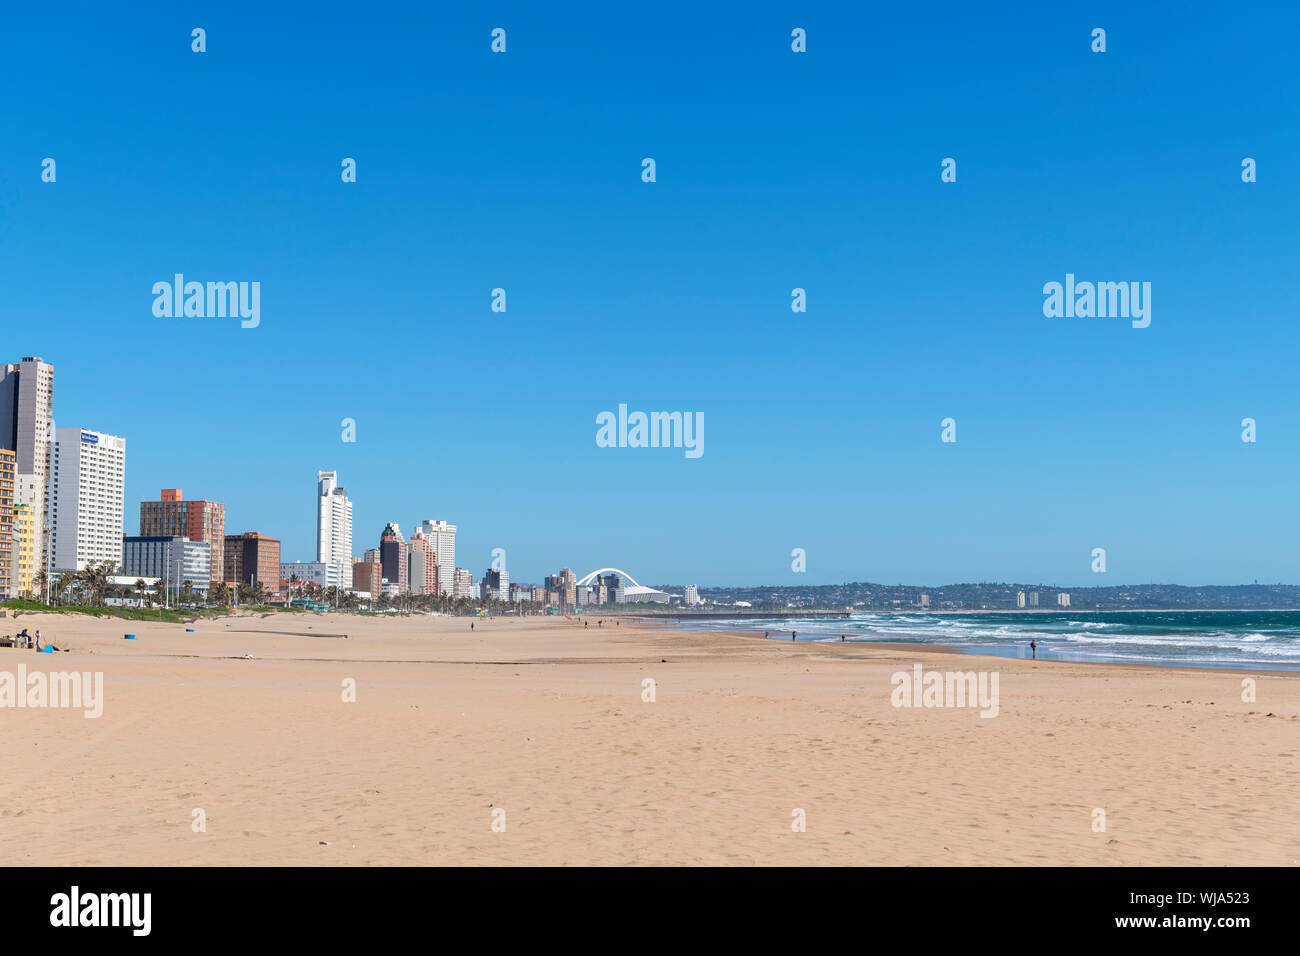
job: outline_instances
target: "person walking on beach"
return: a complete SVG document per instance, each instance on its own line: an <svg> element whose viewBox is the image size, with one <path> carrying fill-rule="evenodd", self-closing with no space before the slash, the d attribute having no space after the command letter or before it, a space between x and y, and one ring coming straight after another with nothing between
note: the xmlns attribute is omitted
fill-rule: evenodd
<svg viewBox="0 0 1300 956"><path fill-rule="evenodd" d="M792 641L796 640L797 633L796 631L792 631Z"/></svg>
<svg viewBox="0 0 1300 956"><path fill-rule="evenodd" d="M1036 660L1036 641L1031 640L1030 644L1032 657Z"/></svg>

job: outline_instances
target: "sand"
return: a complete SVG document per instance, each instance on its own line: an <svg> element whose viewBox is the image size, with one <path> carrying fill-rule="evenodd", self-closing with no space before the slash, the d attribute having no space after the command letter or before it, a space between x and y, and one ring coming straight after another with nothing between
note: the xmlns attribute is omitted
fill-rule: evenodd
<svg viewBox="0 0 1300 956"><path fill-rule="evenodd" d="M0 670L102 671L104 715L91 720L75 709L0 709L0 863L108 865L658 864L863 865L1292 865L1300 855L1300 675L1004 660L895 647L779 642L746 635L663 630L646 625L595 628L554 619L480 621L472 633L465 618L278 614L181 625L28 614L17 620L73 651L50 655L0 648ZM998 672L999 714L984 719L977 708L894 708L891 675L917 663L928 669ZM1257 703L1241 701L1244 676L1257 677ZM656 681L654 703L642 702L644 677ZM344 680L356 680L356 702L343 701ZM792 830L795 810L803 810L807 830ZM493 831L494 812L503 810L505 832ZM1096 809L1105 811L1105 831L1093 829Z"/></svg>

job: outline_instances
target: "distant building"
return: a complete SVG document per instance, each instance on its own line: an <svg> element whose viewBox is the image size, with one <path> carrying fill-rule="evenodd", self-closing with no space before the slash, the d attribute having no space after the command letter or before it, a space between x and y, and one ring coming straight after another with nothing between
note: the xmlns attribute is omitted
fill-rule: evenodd
<svg viewBox="0 0 1300 956"><path fill-rule="evenodd" d="M408 593L419 595L423 594L425 590L425 578L428 562L428 552L420 545L423 539L414 537L407 547L407 571Z"/></svg>
<svg viewBox="0 0 1300 956"><path fill-rule="evenodd" d="M1039 592L1029 592L1028 597L1028 603L1030 607L1039 607Z"/></svg>
<svg viewBox="0 0 1300 956"><path fill-rule="evenodd" d="M695 606L700 603L697 586L695 585L690 585L685 587L684 598L684 604L687 606Z"/></svg>
<svg viewBox="0 0 1300 956"><path fill-rule="evenodd" d="M486 572L481 584L481 591L480 595L484 600L490 597L507 602L510 598L510 590L508 572L504 569L498 570L489 568Z"/></svg>
<svg viewBox="0 0 1300 956"><path fill-rule="evenodd" d="M605 588L606 594L605 602L614 604L623 603L625 594L622 578L619 574L612 573L598 577L598 581Z"/></svg>
<svg viewBox="0 0 1300 956"><path fill-rule="evenodd" d="M252 586L260 582L266 590L274 592L279 590L281 555L281 546L279 540L253 532L246 532L239 535L226 535L224 541L225 555L224 559L226 582L232 584L244 584Z"/></svg>
<svg viewBox="0 0 1300 956"><path fill-rule="evenodd" d="M298 585L309 583L324 589L332 587L348 587L343 583L351 569L345 570L340 562L306 562L297 561L290 563L282 562L279 566L279 583L290 582L291 577L296 577L295 592Z"/></svg>
<svg viewBox="0 0 1300 956"><path fill-rule="evenodd" d="M48 569L50 564L46 531L49 514L50 446L53 439L53 366L39 357L23 357L20 363L0 364L0 447L16 452L15 473L19 476L31 476L35 500L31 505L34 525L37 535L34 568Z"/></svg>
<svg viewBox="0 0 1300 956"><path fill-rule="evenodd" d="M435 560L436 593L443 595L452 595L454 590L455 576L455 542L457 526L441 520L426 519L420 523L419 531L428 540L431 553Z"/></svg>
<svg viewBox="0 0 1300 956"><path fill-rule="evenodd" d="M8 599L16 595L15 554L15 506L14 499L17 455L14 450L0 449L0 599Z"/></svg>
<svg viewBox="0 0 1300 956"><path fill-rule="evenodd" d="M578 601L577 588L577 576L570 568L564 568L558 574L548 576L545 581L546 590L556 592L557 596L555 603L563 607L575 607Z"/></svg>
<svg viewBox="0 0 1300 956"><path fill-rule="evenodd" d="M39 569L37 561L41 531L37 523L37 504L41 499L35 493L36 476L18 474L15 480L14 497L13 548L13 596L34 596L35 577Z"/></svg>
<svg viewBox="0 0 1300 956"><path fill-rule="evenodd" d="M390 522L385 526L380 539L380 554L384 577L392 584L396 585L400 593L406 591L408 586L407 543L396 523Z"/></svg>
<svg viewBox="0 0 1300 956"><path fill-rule="evenodd" d="M338 486L338 475L336 471L318 471L317 485L318 539L316 558L318 562L332 562L342 565L350 577L353 538L352 525L353 507L345 489ZM351 587L350 579L342 586Z"/></svg>
<svg viewBox="0 0 1300 956"><path fill-rule="evenodd" d="M124 527L126 442L124 438L82 428L56 428L55 433L52 490L50 509L51 539L54 568L79 572L92 563L110 562L115 569L121 565Z"/></svg>
<svg viewBox="0 0 1300 956"><path fill-rule="evenodd" d="M1024 608L1026 605L1026 595L1024 591L1019 591L1016 600L1018 608Z"/></svg>
<svg viewBox="0 0 1300 956"><path fill-rule="evenodd" d="M352 589L357 592L368 595L372 600L378 598L382 592L383 576L380 561L355 561L352 566Z"/></svg>
<svg viewBox="0 0 1300 956"><path fill-rule="evenodd" d="M923 608L929 608L931 601L929 593L922 593L920 596L920 606Z"/></svg>
<svg viewBox="0 0 1300 956"><path fill-rule="evenodd" d="M1057 605L1064 607L1070 607L1070 594L1065 592L1057 593Z"/></svg>
<svg viewBox="0 0 1300 956"><path fill-rule="evenodd" d="M465 569L455 567L453 581L453 599L474 598L475 590L472 572Z"/></svg>
<svg viewBox="0 0 1300 956"><path fill-rule="evenodd" d="M172 594L181 591L185 581L189 581L193 590L204 594L209 590L212 578L210 564L211 550L207 543L193 541L184 536L127 536L122 539L122 560L123 576L133 580L139 578L158 578Z"/></svg>
<svg viewBox="0 0 1300 956"><path fill-rule="evenodd" d="M140 507L140 536L180 536L209 545L211 552L210 567L213 580L225 581L224 566L225 512L223 503L209 500L184 500L182 489L162 489L159 501L142 501Z"/></svg>

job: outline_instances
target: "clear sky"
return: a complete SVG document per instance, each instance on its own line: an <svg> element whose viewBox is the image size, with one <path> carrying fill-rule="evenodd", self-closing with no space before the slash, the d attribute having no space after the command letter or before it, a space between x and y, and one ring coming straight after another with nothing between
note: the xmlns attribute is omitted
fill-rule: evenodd
<svg viewBox="0 0 1300 956"><path fill-rule="evenodd" d="M1296 500L1300 461L1300 400L1297 396L1297 7L1293 4L839 4L496 4L468 11L432 4L257 3L11 5L0 41L0 321L6 362L37 353L56 365L56 420L127 437L127 534L137 533L138 502L167 486L227 502L228 531L258 530L282 539L285 559L314 559L314 472L336 468L355 502L355 552L375 545L386 521L449 520L459 525L458 563L481 575L495 547L506 548L512 579L535 582L558 568L623 567L643 583L747 584L1004 580L1069 584L1300 582ZM194 280L261 282L261 323L153 316L151 286L180 272ZM597 447L595 417L616 407L703 412L706 452ZM1151 282L1152 323L1043 316L1044 282L1082 280ZM1092 548L1107 549L1107 574L1090 573ZM342 158L357 159L358 182L341 183ZM1258 183L1241 182L1242 158L1258 161ZM807 289L807 313L790 311L792 288ZM957 159L957 183L939 181L944 157ZM191 52L192 28L207 30L207 53ZM507 53L490 52L494 27L507 30ZM489 310L494 287L507 289L507 312ZM791 52L793 28L807 30L807 53ZM1258 442L1240 440L1244 417L1257 420ZM945 417L957 420L957 442L939 441ZM806 549L807 573L791 572L794 547ZM43 158L56 159L57 182L41 182ZM642 158L656 159L657 182L642 182ZM1095 27L1107 30L1105 54L1090 51ZM356 419L356 443L341 441L343 418Z"/></svg>

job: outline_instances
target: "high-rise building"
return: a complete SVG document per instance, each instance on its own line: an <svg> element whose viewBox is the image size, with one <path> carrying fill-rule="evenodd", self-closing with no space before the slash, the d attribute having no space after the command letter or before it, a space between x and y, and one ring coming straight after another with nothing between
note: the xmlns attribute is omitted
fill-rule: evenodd
<svg viewBox="0 0 1300 956"><path fill-rule="evenodd" d="M37 499L32 506L37 535L36 567L48 568L49 545L48 541L50 464L53 422L53 366L36 357L23 357L20 363L0 365L0 447L14 451L16 455L15 474L33 476Z"/></svg>
<svg viewBox="0 0 1300 956"><path fill-rule="evenodd" d="M1031 607L1039 607L1039 592L1028 592L1028 605Z"/></svg>
<svg viewBox="0 0 1300 956"><path fill-rule="evenodd" d="M615 573L605 575L601 576L597 580L606 588L606 603L623 603L624 591L622 577Z"/></svg>
<svg viewBox="0 0 1300 956"><path fill-rule="evenodd" d="M559 574L548 576L545 580L545 586L547 590L557 592L559 604L564 607L576 607L578 597L577 580L576 574L570 568L564 568ZM614 579L618 580L617 576L611 575ZM606 578L601 578L603 584Z"/></svg>
<svg viewBox="0 0 1300 956"><path fill-rule="evenodd" d="M1026 605L1026 595L1024 591L1019 591L1017 594L1017 607L1023 609Z"/></svg>
<svg viewBox="0 0 1300 956"><path fill-rule="evenodd" d="M412 535L408 543L408 585L410 593L420 595L436 593L436 562L431 550L429 540L417 529Z"/></svg>
<svg viewBox="0 0 1300 956"><path fill-rule="evenodd" d="M1057 594L1057 602L1059 606L1066 607L1070 607L1070 594L1066 592L1061 592Z"/></svg>
<svg viewBox="0 0 1300 956"><path fill-rule="evenodd" d="M13 596L35 597L35 580L38 569L37 560L37 546L42 534L37 524L36 503L39 499L35 492L37 478L33 475L17 475L15 480L14 501Z"/></svg>
<svg viewBox="0 0 1300 956"><path fill-rule="evenodd" d="M437 578L437 593L444 595L452 595L454 591L455 547L455 539L457 527L446 522L427 519L420 524L420 531L429 542L431 551L435 558Z"/></svg>
<svg viewBox="0 0 1300 956"><path fill-rule="evenodd" d="M337 563L343 566L345 575L350 575L352 559L352 504L344 488L338 486L336 471L319 471L317 479L318 544L316 561ZM350 587L350 579L344 586Z"/></svg>
<svg viewBox="0 0 1300 956"><path fill-rule="evenodd" d="M452 597L455 599L475 597L475 589L472 573L466 569L454 568Z"/></svg>
<svg viewBox="0 0 1300 956"><path fill-rule="evenodd" d="M182 489L162 489L159 501L142 501L140 507L140 536L184 536L190 540L208 544L211 550L210 565L211 578L215 581L225 581L224 560L225 516L224 503L200 499L184 501Z"/></svg>
<svg viewBox="0 0 1300 956"><path fill-rule="evenodd" d="M226 535L224 539L224 570L226 583L254 585L259 581L268 592L277 592L280 580L281 548L279 540L252 531L237 535Z"/></svg>
<svg viewBox="0 0 1300 956"><path fill-rule="evenodd" d="M111 562L115 568L121 565L124 522L125 466L126 443L124 438L82 428L59 428L55 430L53 478L51 482L50 537L54 568L65 571L81 571L91 563Z"/></svg>
<svg viewBox="0 0 1300 956"><path fill-rule="evenodd" d="M407 589L408 562L407 557L408 546L405 539L402 535L398 524L389 522L381 534L380 545L380 555L383 574L389 583L395 585L404 593Z"/></svg>
<svg viewBox="0 0 1300 956"><path fill-rule="evenodd" d="M698 590L696 585L690 585L685 587L684 600L685 606L695 606L700 603L699 599Z"/></svg>
<svg viewBox="0 0 1300 956"><path fill-rule="evenodd" d="M16 452L6 449L0 449L0 599L7 599L16 595L15 567L15 506Z"/></svg>
<svg viewBox="0 0 1300 956"><path fill-rule="evenodd" d="M410 585L413 593L432 595L438 595L437 558L434 542L430 541L424 534L422 530L418 529L412 533L408 546L413 550L420 548L425 552L424 573L422 583L413 576L410 580ZM422 590L417 589L418 584L422 584Z"/></svg>
<svg viewBox="0 0 1300 956"><path fill-rule="evenodd" d="M480 596L485 599L490 597L503 601L510 601L510 589L508 573L504 568L499 570L490 568L486 572L481 584Z"/></svg>

